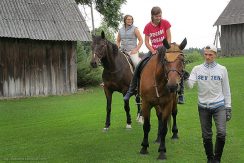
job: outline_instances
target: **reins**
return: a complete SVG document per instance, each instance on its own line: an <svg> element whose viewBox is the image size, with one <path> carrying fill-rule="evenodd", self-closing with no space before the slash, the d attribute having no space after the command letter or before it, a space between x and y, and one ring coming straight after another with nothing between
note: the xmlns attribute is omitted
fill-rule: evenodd
<svg viewBox="0 0 244 163"><path fill-rule="evenodd" d="M156 75L158 64L161 62L157 62L154 74L154 85L156 93L157 98L161 97L159 96L158 87L156 79ZM155 54L158 55L158 52Z"/></svg>
<svg viewBox="0 0 244 163"><path fill-rule="evenodd" d="M166 52L166 54L163 60L163 65L166 66L166 64L170 63L174 63L177 59L178 61L178 56L181 55L183 56L183 53L178 51L173 51L169 52ZM170 69L164 72L166 78L168 78L168 75L171 71L176 72L177 72L182 79L183 75L183 72L179 72L177 69L173 68L174 69ZM167 56L175 54L178 53L177 56L176 55L174 59L168 59Z"/></svg>
<svg viewBox="0 0 244 163"><path fill-rule="evenodd" d="M128 56L129 58L129 54L124 54L126 53L122 52L123 55L126 59L127 63L128 63L132 74L134 74L134 70L133 67L129 61Z"/></svg>
<svg viewBox="0 0 244 163"><path fill-rule="evenodd" d="M109 54L108 51L109 47L108 47L110 42L106 40L105 39L105 44L103 46L101 50L102 53L103 51L106 55L106 57L110 57L107 55ZM121 52L123 57L125 57L126 61L129 65L131 73L133 74L134 72L133 68L128 59L126 55L127 54L125 54L122 52ZM116 69L113 71L111 71L107 69L106 72L113 74L120 72L122 70L122 66L121 65L119 69L114 68ZM101 61L102 57L101 59L98 57ZM119 51L118 52L119 54Z"/></svg>

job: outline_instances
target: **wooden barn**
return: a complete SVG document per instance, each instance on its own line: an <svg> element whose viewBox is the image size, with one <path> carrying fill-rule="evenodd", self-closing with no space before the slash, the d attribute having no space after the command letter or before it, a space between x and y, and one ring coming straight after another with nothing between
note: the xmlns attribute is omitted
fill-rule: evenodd
<svg viewBox="0 0 244 163"><path fill-rule="evenodd" d="M77 77L76 54L76 45L77 41L91 41L89 29L74 0L0 0L0 98L8 98L28 96L53 95L60 95L66 93L74 93L77 89Z"/></svg>
<svg viewBox="0 0 244 163"><path fill-rule="evenodd" d="M219 17L213 26L217 26L217 33L219 33L219 26L221 26L221 30L219 40L220 40L221 50L221 55L224 56L235 56L244 55L244 0L231 0Z"/></svg>

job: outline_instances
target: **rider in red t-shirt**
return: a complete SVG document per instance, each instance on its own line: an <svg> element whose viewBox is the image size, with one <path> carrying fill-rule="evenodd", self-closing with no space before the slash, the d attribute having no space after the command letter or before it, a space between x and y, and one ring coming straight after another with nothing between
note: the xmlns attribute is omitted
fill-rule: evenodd
<svg viewBox="0 0 244 163"><path fill-rule="evenodd" d="M167 40L170 44L171 42L171 33L170 29L171 25L167 20L163 19L162 18L162 12L160 8L158 7L153 7L152 11L151 12L152 17L152 21L147 24L144 29L145 39L145 43L147 48L154 54L156 53L156 49L160 46L163 46L163 42L162 44L163 39L167 38ZM149 40L150 38L151 44L150 46Z"/></svg>
<svg viewBox="0 0 244 163"><path fill-rule="evenodd" d="M152 8L151 13L151 20L145 27L143 32L145 35L145 44L146 46L149 50L150 51L147 57L140 62L137 66L134 72L134 75L130 85L129 89L124 97L124 101L128 101L130 97L136 93L136 89L139 75L140 73L141 65L145 64L150 58L150 57L153 53L154 56L157 52L157 48L161 46L163 46L163 39L167 38L168 43L171 43L171 33L170 29L171 25L167 20L163 19L162 18L162 12L161 8L156 6ZM178 103L179 103L183 104L184 102L183 91L184 93L183 80L180 85L181 85L181 89L180 87L181 92L179 92L179 99Z"/></svg>

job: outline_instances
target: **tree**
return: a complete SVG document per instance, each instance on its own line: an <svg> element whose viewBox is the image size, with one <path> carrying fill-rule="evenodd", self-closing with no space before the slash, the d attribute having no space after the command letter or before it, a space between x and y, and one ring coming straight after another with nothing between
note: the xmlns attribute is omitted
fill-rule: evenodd
<svg viewBox="0 0 244 163"><path fill-rule="evenodd" d="M95 9L104 17L103 20L107 25L115 30L117 30L122 19L122 14L120 11L122 3L123 4L127 2L126 0L76 0L76 2L82 5L87 5L91 6L91 3L95 4Z"/></svg>
<svg viewBox="0 0 244 163"><path fill-rule="evenodd" d="M114 29L110 28L106 22L102 22L100 26L101 27L96 28L95 30L95 34L97 35L101 35L101 32L104 31L106 39L107 39L112 42L114 43L115 41L115 33Z"/></svg>

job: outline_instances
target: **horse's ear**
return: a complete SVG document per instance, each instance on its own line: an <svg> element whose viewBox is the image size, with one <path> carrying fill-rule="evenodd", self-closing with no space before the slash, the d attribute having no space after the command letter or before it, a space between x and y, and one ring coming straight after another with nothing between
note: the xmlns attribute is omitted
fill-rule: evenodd
<svg viewBox="0 0 244 163"><path fill-rule="evenodd" d="M170 49L170 45L167 40L166 37L163 41L163 44L166 49Z"/></svg>
<svg viewBox="0 0 244 163"><path fill-rule="evenodd" d="M187 43L187 39L185 38L181 43L179 46L179 49L182 50L184 49Z"/></svg>
<svg viewBox="0 0 244 163"><path fill-rule="evenodd" d="M103 39L105 39L105 34L103 30L101 33L102 40Z"/></svg>

